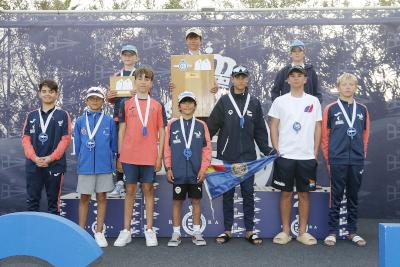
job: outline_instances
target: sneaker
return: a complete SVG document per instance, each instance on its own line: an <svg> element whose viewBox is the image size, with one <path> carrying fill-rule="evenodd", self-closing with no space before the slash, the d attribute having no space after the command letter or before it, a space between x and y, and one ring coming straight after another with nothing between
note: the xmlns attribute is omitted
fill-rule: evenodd
<svg viewBox="0 0 400 267"><path fill-rule="evenodd" d="M103 233L101 232L96 232L94 236L95 240L99 247L107 247L108 245L108 243Z"/></svg>
<svg viewBox="0 0 400 267"><path fill-rule="evenodd" d="M145 232L146 246L150 247L154 246L158 246L158 242L157 240L156 233L151 229L147 229Z"/></svg>
<svg viewBox="0 0 400 267"><path fill-rule="evenodd" d="M195 245L200 246L205 246L206 244L206 242L203 237L201 233L194 233L192 236L192 241Z"/></svg>
<svg viewBox="0 0 400 267"><path fill-rule="evenodd" d="M124 186L124 182L122 181L118 181L115 185L115 187L113 191L108 194L109 196L114 197L118 197L122 196L125 191Z"/></svg>
<svg viewBox="0 0 400 267"><path fill-rule="evenodd" d="M173 232L172 236L168 243L168 247L175 247L179 246L179 245L181 242L181 238L180 234Z"/></svg>
<svg viewBox="0 0 400 267"><path fill-rule="evenodd" d="M119 235L115 242L114 241L114 246L121 247L125 246L130 243L132 239L131 238L131 232L125 229L121 231L120 231Z"/></svg>

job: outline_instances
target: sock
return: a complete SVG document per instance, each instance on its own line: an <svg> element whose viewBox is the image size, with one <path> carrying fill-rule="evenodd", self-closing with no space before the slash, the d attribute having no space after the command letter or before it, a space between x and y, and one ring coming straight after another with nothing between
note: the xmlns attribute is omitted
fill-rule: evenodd
<svg viewBox="0 0 400 267"><path fill-rule="evenodd" d="M193 232L196 233L200 233L200 225L193 225Z"/></svg>
<svg viewBox="0 0 400 267"><path fill-rule="evenodd" d="M146 231L151 232L153 232L153 229L151 228L147 228Z"/></svg>
<svg viewBox="0 0 400 267"><path fill-rule="evenodd" d="M181 235L180 228L180 226L175 227L174 225L173 227L173 232L178 234Z"/></svg>

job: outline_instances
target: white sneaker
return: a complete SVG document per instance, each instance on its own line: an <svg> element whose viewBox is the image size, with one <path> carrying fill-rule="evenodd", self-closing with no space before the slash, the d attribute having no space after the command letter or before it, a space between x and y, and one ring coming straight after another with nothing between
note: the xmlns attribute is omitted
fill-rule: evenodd
<svg viewBox="0 0 400 267"><path fill-rule="evenodd" d="M203 237L201 233L194 233L192 236L192 241L195 245L200 246L205 246L206 244L206 242Z"/></svg>
<svg viewBox="0 0 400 267"><path fill-rule="evenodd" d="M118 197L122 196L125 192L124 186L124 182L122 181L118 181L115 185L115 187L113 191L108 194L109 196L114 197Z"/></svg>
<svg viewBox="0 0 400 267"><path fill-rule="evenodd" d="M125 229L121 231L120 231L119 235L115 242L114 241L114 246L121 247L125 246L130 243L132 239L131 238L131 232Z"/></svg>
<svg viewBox="0 0 400 267"><path fill-rule="evenodd" d="M173 232L172 236L168 243L168 247L175 247L179 246L179 245L181 242L181 238L180 234Z"/></svg>
<svg viewBox="0 0 400 267"><path fill-rule="evenodd" d="M101 232L96 232L94 236L95 240L99 247L107 247L108 245L108 243L103 233Z"/></svg>
<svg viewBox="0 0 400 267"><path fill-rule="evenodd" d="M157 240L156 233L151 229L147 229L145 232L146 246L150 247L154 246L158 246L158 242Z"/></svg>

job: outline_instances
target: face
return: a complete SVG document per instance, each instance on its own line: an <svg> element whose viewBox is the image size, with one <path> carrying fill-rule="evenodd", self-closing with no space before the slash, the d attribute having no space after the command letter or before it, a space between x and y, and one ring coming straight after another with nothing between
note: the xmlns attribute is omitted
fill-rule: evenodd
<svg viewBox="0 0 400 267"><path fill-rule="evenodd" d="M245 75L238 75L236 76L231 78L231 80L233 84L234 87L239 90L244 90L247 86L249 79L249 77Z"/></svg>
<svg viewBox="0 0 400 267"><path fill-rule="evenodd" d="M298 88L302 86L306 83L307 78L306 77L303 73L295 72L293 72L289 74L288 79L287 78L288 83L291 87Z"/></svg>
<svg viewBox="0 0 400 267"><path fill-rule="evenodd" d="M357 85L355 81L350 79L345 79L340 82L338 86L338 90L340 95L346 97L352 97L355 93L357 89Z"/></svg>
<svg viewBox="0 0 400 267"><path fill-rule="evenodd" d="M89 108L93 111L99 111L102 107L104 103L104 99L97 96L91 96L87 98L86 103Z"/></svg>
<svg viewBox="0 0 400 267"><path fill-rule="evenodd" d="M201 41L201 37L197 35L189 35L187 39L186 37L186 44L189 50L192 51L198 51L200 49Z"/></svg>
<svg viewBox="0 0 400 267"><path fill-rule="evenodd" d="M295 62L299 62L304 61L304 59L305 55L304 50L301 49L301 48L295 47L297 48L293 48L290 54L291 59Z"/></svg>
<svg viewBox="0 0 400 267"><path fill-rule="evenodd" d="M55 91L50 89L48 86L44 85L39 92L39 98L41 99L42 103L47 104L53 104L55 103L57 99L59 94Z"/></svg>
<svg viewBox="0 0 400 267"><path fill-rule="evenodd" d="M180 102L178 107L179 107L180 112L184 115L193 115L196 109L196 103L194 101L190 100L185 100L184 98L184 100Z"/></svg>
<svg viewBox="0 0 400 267"><path fill-rule="evenodd" d="M146 77L146 75L145 74L141 74L143 75L137 77L135 81L136 85L137 91L141 93L149 93L152 86L152 81L150 77Z"/></svg>
<svg viewBox="0 0 400 267"><path fill-rule="evenodd" d="M136 64L138 60L138 58L136 54L131 52L125 51L121 54L121 59L122 61L125 66L132 66Z"/></svg>

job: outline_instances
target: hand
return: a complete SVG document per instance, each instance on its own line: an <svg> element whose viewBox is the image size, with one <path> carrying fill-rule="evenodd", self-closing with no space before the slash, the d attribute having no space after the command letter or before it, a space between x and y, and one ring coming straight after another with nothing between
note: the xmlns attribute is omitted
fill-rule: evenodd
<svg viewBox="0 0 400 267"><path fill-rule="evenodd" d="M159 172L161 170L162 164L162 158L160 157L158 157L155 164L155 172Z"/></svg>
<svg viewBox="0 0 400 267"><path fill-rule="evenodd" d="M199 184L203 183L203 182L205 178L205 172L207 171L200 171L198 174L197 181Z"/></svg>
<svg viewBox="0 0 400 267"><path fill-rule="evenodd" d="M40 167L45 168L43 167L48 167L48 165L45 161L45 157L36 157L34 161L38 167Z"/></svg>
<svg viewBox="0 0 400 267"><path fill-rule="evenodd" d="M134 89L133 88L130 92L130 93L132 97L136 95L136 90Z"/></svg>
<svg viewBox="0 0 400 267"><path fill-rule="evenodd" d="M216 94L218 91L218 86L216 82L214 81L213 87L210 89L210 91L212 94Z"/></svg>
<svg viewBox="0 0 400 267"><path fill-rule="evenodd" d="M167 181L172 184L174 182L174 178L173 173L171 169L167 170Z"/></svg>
<svg viewBox="0 0 400 267"><path fill-rule="evenodd" d="M109 90L107 93L107 99L112 99L117 97L117 91L115 90Z"/></svg>
<svg viewBox="0 0 400 267"><path fill-rule="evenodd" d="M170 92L172 95L172 92L176 89L176 85L172 82L170 82L169 85Z"/></svg>
<svg viewBox="0 0 400 267"><path fill-rule="evenodd" d="M327 168L328 174L330 177L330 164L327 164L326 166Z"/></svg>
<svg viewBox="0 0 400 267"><path fill-rule="evenodd" d="M116 164L116 168L118 172L123 173L123 170L121 162L120 163L119 159L117 159Z"/></svg>

